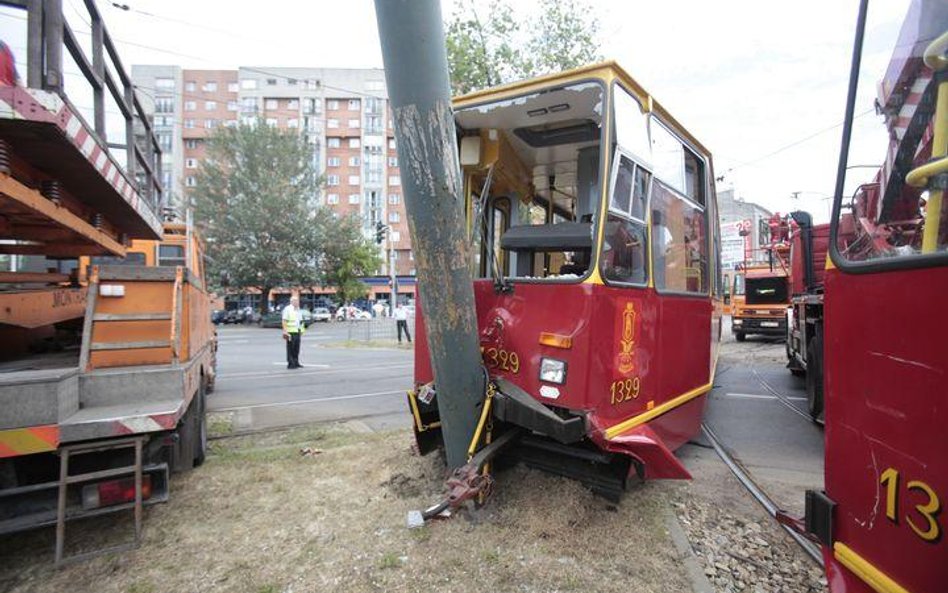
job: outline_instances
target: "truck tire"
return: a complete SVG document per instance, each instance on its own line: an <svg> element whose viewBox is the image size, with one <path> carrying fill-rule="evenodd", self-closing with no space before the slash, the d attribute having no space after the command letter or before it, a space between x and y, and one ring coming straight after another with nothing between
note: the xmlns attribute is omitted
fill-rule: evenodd
<svg viewBox="0 0 948 593"><path fill-rule="evenodd" d="M812 419L816 421L822 413L824 406L823 371L823 352L821 332L818 327L815 337L810 339L807 349L808 355L806 377L806 387L808 411Z"/></svg>
<svg viewBox="0 0 948 593"><path fill-rule="evenodd" d="M203 379L192 404L196 413L194 416L195 430L194 438L192 441L192 449L193 467L199 467L205 462L208 443L208 431L206 411L206 400L205 395L206 391Z"/></svg>
<svg viewBox="0 0 948 593"><path fill-rule="evenodd" d="M746 334L742 332L735 332L735 339L739 342L744 342L746 339Z"/></svg>

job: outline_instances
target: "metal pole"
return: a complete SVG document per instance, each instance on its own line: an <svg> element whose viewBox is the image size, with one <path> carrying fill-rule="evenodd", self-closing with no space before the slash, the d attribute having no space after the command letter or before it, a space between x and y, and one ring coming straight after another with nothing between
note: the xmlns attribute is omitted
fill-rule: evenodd
<svg viewBox="0 0 948 593"><path fill-rule="evenodd" d="M416 253L419 288L434 376L448 466L453 469L466 463L468 447L474 433L485 388L479 350L472 279L470 275L471 247L465 235L463 202L455 131L450 101L449 80L439 0L376 0L375 4L387 84L392 110L407 213L413 247Z"/></svg>
<svg viewBox="0 0 948 593"><path fill-rule="evenodd" d="M64 23L62 9L62 0L44 0L45 68L43 89L51 91L61 91L63 87L63 55Z"/></svg>
<svg viewBox="0 0 948 593"><path fill-rule="evenodd" d="M38 89L43 87L44 54L43 39L43 0L28 0L27 47L27 87Z"/></svg>

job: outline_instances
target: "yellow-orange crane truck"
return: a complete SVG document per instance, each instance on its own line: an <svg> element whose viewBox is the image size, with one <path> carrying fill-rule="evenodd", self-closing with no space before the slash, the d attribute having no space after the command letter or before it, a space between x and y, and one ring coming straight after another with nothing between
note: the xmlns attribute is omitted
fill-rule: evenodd
<svg viewBox="0 0 948 593"><path fill-rule="evenodd" d="M90 60L63 18L61 2L2 2L25 10L29 29L25 85L14 73L11 50L0 43L0 238L0 252L19 264L0 274L0 535L51 524L56 526L55 562L67 557L66 528L68 521L125 509L135 512L135 546L140 540L143 505L167 500L169 470L187 470L203 461L206 449L205 395L213 383L216 344L202 262L201 242L189 224L163 223L159 144L94 3L84 3L93 29ZM89 124L63 90L63 48L67 50L93 90L93 122ZM106 92L122 114L124 135L106 138ZM117 144L126 152L123 164L115 157Z"/></svg>

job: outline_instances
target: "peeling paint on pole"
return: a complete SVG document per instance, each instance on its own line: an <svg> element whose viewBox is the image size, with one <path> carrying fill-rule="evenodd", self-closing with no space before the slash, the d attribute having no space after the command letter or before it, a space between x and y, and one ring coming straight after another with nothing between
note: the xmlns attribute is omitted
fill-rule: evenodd
<svg viewBox="0 0 948 593"><path fill-rule="evenodd" d="M467 461L467 449L474 432L484 391L472 280L470 273L471 247L464 231L464 209L454 123L450 102L449 80L439 0L376 0L375 4L388 89L391 103L408 220L416 262L419 290L431 355L448 465L456 468Z"/></svg>

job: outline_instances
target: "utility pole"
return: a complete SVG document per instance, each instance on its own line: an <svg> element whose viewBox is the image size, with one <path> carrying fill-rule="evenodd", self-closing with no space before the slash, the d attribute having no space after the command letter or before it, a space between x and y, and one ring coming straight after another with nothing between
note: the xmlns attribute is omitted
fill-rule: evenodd
<svg viewBox="0 0 948 593"><path fill-rule="evenodd" d="M439 0L375 0L385 73L392 110L408 220L415 252L420 295L435 382L448 468L457 468L467 462L467 449L474 434L485 389L478 339L472 279L470 274L471 246L465 235L464 212L456 138L450 99L449 78L440 5Z"/></svg>

